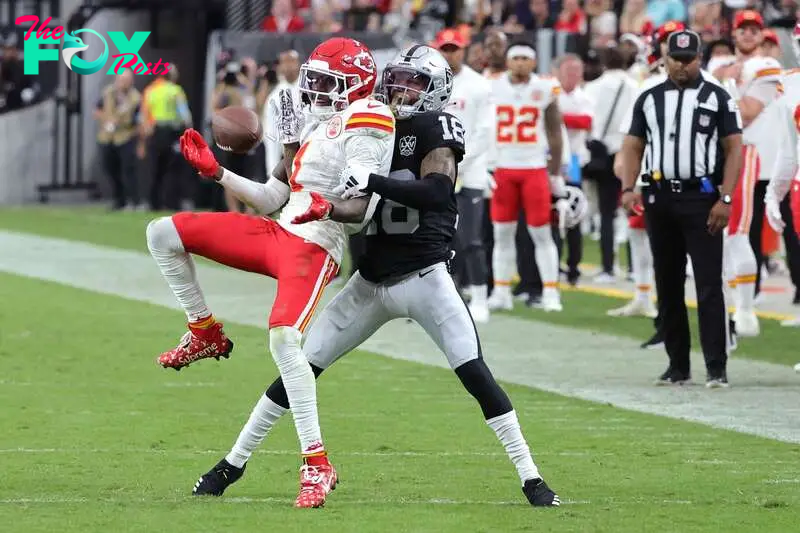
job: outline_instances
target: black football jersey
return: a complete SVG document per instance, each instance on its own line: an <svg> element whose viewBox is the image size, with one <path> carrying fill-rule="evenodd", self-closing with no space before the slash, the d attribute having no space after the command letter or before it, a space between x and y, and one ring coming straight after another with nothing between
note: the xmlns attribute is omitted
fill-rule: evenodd
<svg viewBox="0 0 800 533"><path fill-rule="evenodd" d="M456 228L458 210L454 192L452 191L446 211L420 211L382 198L376 208L375 213L365 232L365 250L359 261L359 271L367 281L378 282L401 276L449 259L452 241ZM420 174L421 163L427 154L436 148L447 147L452 149L457 164L462 160L464 153L464 129L459 119L445 112L431 112L396 121L395 145L389 178L401 180L419 180L424 178Z"/></svg>

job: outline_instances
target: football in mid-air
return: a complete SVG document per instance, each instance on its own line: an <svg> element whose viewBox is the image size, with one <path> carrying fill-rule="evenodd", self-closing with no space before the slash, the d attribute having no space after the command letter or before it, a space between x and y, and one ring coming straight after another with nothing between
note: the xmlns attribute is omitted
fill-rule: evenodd
<svg viewBox="0 0 800 533"><path fill-rule="evenodd" d="M262 142L263 132L261 123L256 113L246 107L238 106L229 106L213 114L211 124L214 141L219 148L225 151L241 154L248 153Z"/></svg>

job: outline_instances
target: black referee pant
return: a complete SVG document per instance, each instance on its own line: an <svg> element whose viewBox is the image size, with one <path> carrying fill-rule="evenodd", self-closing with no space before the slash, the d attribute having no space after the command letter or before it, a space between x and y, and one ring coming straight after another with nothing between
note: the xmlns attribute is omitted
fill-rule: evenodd
<svg viewBox="0 0 800 533"><path fill-rule="evenodd" d="M723 290L722 264L723 260L723 232L713 235L708 232L706 223L710 210L718 198L718 194L708 194L697 191L670 192L655 190L644 192L645 216L654 262L655 280L658 297L658 306L665 346L669 359L671 372L685 378L690 376L690 333L685 296L685 272L687 251L692 260L697 294L700 338L708 374L717 377L726 370L727 354L727 332L728 322Z"/></svg>

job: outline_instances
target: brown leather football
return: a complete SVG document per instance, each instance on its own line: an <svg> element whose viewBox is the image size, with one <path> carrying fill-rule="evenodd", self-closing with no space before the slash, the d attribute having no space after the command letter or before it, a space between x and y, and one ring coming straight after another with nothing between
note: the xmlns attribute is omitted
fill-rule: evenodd
<svg viewBox="0 0 800 533"><path fill-rule="evenodd" d="M247 153L254 148L262 141L263 131L259 118L256 113L246 107L238 106L229 106L219 111L212 116L212 130L214 141L220 149L239 154Z"/></svg>

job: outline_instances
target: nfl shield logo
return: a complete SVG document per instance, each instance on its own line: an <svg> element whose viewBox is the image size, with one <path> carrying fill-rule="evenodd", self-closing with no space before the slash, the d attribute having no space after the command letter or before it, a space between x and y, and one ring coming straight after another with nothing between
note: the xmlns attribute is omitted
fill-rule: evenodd
<svg viewBox="0 0 800 533"><path fill-rule="evenodd" d="M409 156L413 154L415 149L417 140L416 136L405 136L399 139L399 149L402 156Z"/></svg>
<svg viewBox="0 0 800 533"><path fill-rule="evenodd" d="M676 43L679 48L686 48L688 47L690 43L690 39L689 35L679 35L676 40Z"/></svg>
<svg viewBox="0 0 800 533"><path fill-rule="evenodd" d="M709 126L710 122L710 117L707 115L701 115L699 118L698 123L701 127L705 127Z"/></svg>

